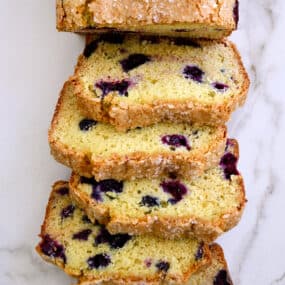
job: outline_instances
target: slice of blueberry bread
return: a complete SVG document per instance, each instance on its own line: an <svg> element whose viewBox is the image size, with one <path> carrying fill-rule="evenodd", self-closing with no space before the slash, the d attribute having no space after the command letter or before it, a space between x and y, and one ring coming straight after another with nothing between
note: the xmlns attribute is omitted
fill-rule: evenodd
<svg viewBox="0 0 285 285"><path fill-rule="evenodd" d="M202 124L220 125L225 123L229 118L232 112L245 101L249 85L249 80L238 53L234 45L228 41L196 41L180 38L174 39L149 37L134 35L125 35L112 33L88 38L84 53L80 56L73 80L79 105L86 116L95 120L112 124L120 131L151 125L155 123L171 121L173 123L194 122Z"/></svg>
<svg viewBox="0 0 285 285"><path fill-rule="evenodd" d="M85 178L73 173L70 182L71 195L80 207L84 209L92 221L98 220L113 234L117 233L144 234L151 233L162 238L178 238L188 236L195 236L211 242L224 232L229 230L237 224L241 217L245 204L245 196L243 180L236 167L238 156L238 146L236 140L228 140L225 153L222 157L219 166L208 170L199 177L193 180L171 178L163 179L118 181L111 179L98 182L93 178Z"/></svg>
<svg viewBox="0 0 285 285"><path fill-rule="evenodd" d="M233 285L228 269L227 262L226 262L222 248L217 244L210 245L211 257L211 263L210 265L199 270L191 276L189 280L185 283L179 285ZM98 284L91 279L93 278L88 278L82 277L84 278L79 279L78 285L93 285ZM102 285L110 285L115 284L110 282L104 283L103 281ZM120 283L123 284L133 284L140 285L141 283L130 282L132 283ZM164 282L163 285L171 285L167 282Z"/></svg>
<svg viewBox="0 0 285 285"><path fill-rule="evenodd" d="M228 35L237 28L238 20L238 0L197 0L193 1L185 0L122 0L118 1L114 0L57 0L57 28L61 31L86 32L98 32L106 30L117 30L164 35L181 35L189 37L211 38L213 39L222 38Z"/></svg>
<svg viewBox="0 0 285 285"><path fill-rule="evenodd" d="M192 274L210 262L210 252L208 246L195 239L183 239L174 241L148 236L131 236L127 234L112 235L102 226L97 223L92 224L83 211L75 205L69 195L68 182L57 182L54 186L47 208L45 217L40 236L42 240L36 248L39 254L47 261L59 266L67 273L75 277L93 281L91 284L169 284L184 284Z"/></svg>
<svg viewBox="0 0 285 285"><path fill-rule="evenodd" d="M120 180L124 179L147 178L166 176L170 173L187 177L199 175L206 169L218 164L226 143L226 126L211 127L192 124L184 124L162 123L144 128L138 128L125 133L117 132L112 125L97 122L83 115L77 105L73 88L70 83L66 83L61 94L50 129L49 138L52 153L57 160L70 167L78 174L88 177L94 176L98 181L111 178Z"/></svg>

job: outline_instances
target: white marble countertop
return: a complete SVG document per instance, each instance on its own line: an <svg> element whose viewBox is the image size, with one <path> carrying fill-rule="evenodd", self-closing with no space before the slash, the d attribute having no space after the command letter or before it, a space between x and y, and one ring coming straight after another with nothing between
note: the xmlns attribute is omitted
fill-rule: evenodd
<svg viewBox="0 0 285 285"><path fill-rule="evenodd" d="M71 74L78 55L83 48L83 40L80 36L56 32L54 0L29 0L17 1L3 0L0 12L1 43L0 48L0 86L1 102L0 123L1 127L0 140L1 157L0 174L0 285L49 285L70 284L69 278L53 266L45 264L34 251L51 185L55 180L68 178L69 170L55 162L49 154L47 139L47 131L60 88L67 77ZM244 176L247 191L248 203L241 222L236 228L219 239L224 248L235 285L247 285L251 284L266 285L285 285L285 244L284 240L285 228L285 156L283 150L285 138L285 95L283 90L285 79L285 0L243 0L241 4L241 17L240 28L232 37L240 50L245 64L250 74L252 83L246 106L235 113L229 125L230 136L239 139L241 156L239 167Z"/></svg>

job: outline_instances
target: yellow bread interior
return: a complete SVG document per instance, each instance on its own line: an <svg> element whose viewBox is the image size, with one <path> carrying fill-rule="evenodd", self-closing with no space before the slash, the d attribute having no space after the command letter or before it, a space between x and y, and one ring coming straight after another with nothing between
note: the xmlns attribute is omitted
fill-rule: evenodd
<svg viewBox="0 0 285 285"><path fill-rule="evenodd" d="M156 102L182 102L187 101L206 106L210 104L220 105L225 103L230 104L230 101L239 102L239 96L245 88L245 83L248 79L238 54L233 45L227 41L195 41L191 44L187 45L175 44L176 39L158 38L158 43L140 37L136 35L125 36L123 44L116 44L103 41L98 41L96 50L87 58L81 55L75 77L77 77L81 83L81 93L85 96L96 99L102 98L102 90L95 86L97 82L104 81L111 81L130 80L132 83L128 90L128 96L120 96L117 91L110 94L114 95L113 102L117 101L121 104L153 104ZM149 61L127 72L123 70L120 62L133 54L143 54L151 57ZM205 73L201 83L185 77L183 71L185 67L190 65L199 67ZM216 82L222 83L228 85L228 89L224 92L213 88L212 84Z"/></svg>
<svg viewBox="0 0 285 285"><path fill-rule="evenodd" d="M99 206L108 207L110 218L121 219L142 219L147 215L153 217L158 216L161 218L186 218L190 216L194 218L201 219L208 222L212 222L233 211L240 209L241 205L244 201L244 196L240 176L232 177L231 181L224 179L222 171L217 168L208 171L197 179L192 181L180 179L180 182L187 187L188 191L181 201L173 205L167 202L171 197L171 195L163 191L160 185L162 181L157 179L153 180L144 179L128 181L124 181L123 193L109 193L105 195L103 203L97 202ZM158 199L161 205L150 208L146 206L142 206L140 203L144 195L149 195ZM91 199L92 189L92 185L81 183L77 185L77 190Z"/></svg>
<svg viewBox="0 0 285 285"><path fill-rule="evenodd" d="M81 113L77 105L72 85L68 82L64 88L55 119L52 126L50 134L50 139L61 143L78 152L83 152L92 155L102 157L107 157L113 155L123 156L136 153L151 155L152 154L161 154L174 153L187 155L192 152L199 152L203 151L207 152L214 143L222 137L224 137L225 127L219 127L200 126L193 124L181 124L161 123L150 127L135 129L123 134L115 130L113 126L99 122L88 131L83 131L79 129L79 122L85 118ZM163 144L161 138L165 135L171 135L174 134L185 135L192 149L188 151L186 147L173 148L167 144Z"/></svg>

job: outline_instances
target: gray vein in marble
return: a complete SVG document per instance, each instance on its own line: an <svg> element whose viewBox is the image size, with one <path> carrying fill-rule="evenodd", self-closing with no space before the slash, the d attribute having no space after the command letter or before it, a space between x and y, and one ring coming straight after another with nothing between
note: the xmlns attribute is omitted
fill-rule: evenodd
<svg viewBox="0 0 285 285"><path fill-rule="evenodd" d="M259 7L254 8L260 8L264 10L266 17L263 21L267 20L270 27L265 31L266 27L264 27L264 31L262 41L256 45L256 43L252 37L252 29L246 29L247 38L249 42L249 46L251 47L250 58L252 62L250 66L249 70L251 81L251 90L256 92L249 92L250 96L246 103L251 105L251 108L247 108L248 111L243 112L242 116L239 121L235 124L234 129L236 134L243 129L247 122L253 114L252 109L258 99L260 95L258 91L261 88L263 88L262 82L262 70L258 67L262 66L262 61L267 48L268 38L271 34L270 32L268 33L267 31L273 31L276 24L275 21L273 9L273 5L276 4L276 1L268 1L264 0L263 4L259 4ZM246 9L248 16L246 17L251 18L249 13L253 11L253 9Z"/></svg>
<svg viewBox="0 0 285 285"><path fill-rule="evenodd" d="M279 127L282 114L282 105L273 99L270 93L266 89L266 81L264 76L269 77L270 66L265 66L266 57L264 56L267 51L271 36L276 24L275 22L274 7L277 1L262 1L262 3L254 4L255 8L260 10L261 14L265 14L262 28L264 31L258 42L254 36L252 39L252 30L247 28L247 36L251 50L250 55L251 63L250 72L253 77L252 88L252 92L248 101L251 106L246 114L244 112L242 117L236 124L234 129L238 132L246 125L246 123L253 114L252 109L258 100L263 100L266 105L272 121L272 128L271 132L275 134L270 141L270 145L273 146L275 137L280 129ZM268 184L259 204L257 208L257 214L255 223L243 248L242 247L240 258L238 264L238 275L239 277L238 284L240 284L241 274L246 260L253 248L254 243L258 238L260 228L265 217L267 202L273 194L276 188L276 182L273 171L272 166L269 164ZM260 157L257 157L255 161L254 174L256 180L260 174L259 163ZM262 147L262 143L258 140L257 142L259 149L258 153L262 153L261 150L267 152L269 151L266 146ZM248 8L247 11L248 17L253 10ZM283 275L276 281L283 280L284 276ZM266 74L263 69L263 68L266 68Z"/></svg>
<svg viewBox="0 0 285 285"><path fill-rule="evenodd" d="M283 284L281 282L285 281L285 272L283 272L283 274L278 278L274 280L270 283L270 285L279 284Z"/></svg>

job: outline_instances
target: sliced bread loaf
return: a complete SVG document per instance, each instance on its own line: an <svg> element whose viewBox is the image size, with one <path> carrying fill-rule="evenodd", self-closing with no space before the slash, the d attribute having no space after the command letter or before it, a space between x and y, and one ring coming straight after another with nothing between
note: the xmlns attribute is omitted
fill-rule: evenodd
<svg viewBox="0 0 285 285"><path fill-rule="evenodd" d="M84 209L92 221L99 220L112 234L119 233L127 233L139 235L148 233L165 238L179 238L193 235L211 242L224 232L229 230L237 224L241 217L245 204L245 196L243 180L236 167L238 156L238 143L234 140L228 140L225 153L222 157L219 166L208 170L198 178L190 181L186 179L157 179L149 180L145 179L121 182L111 179L98 182L92 179L73 174L70 181L70 194L80 207Z"/></svg>
<svg viewBox="0 0 285 285"><path fill-rule="evenodd" d="M57 160L70 167L78 174L88 177L94 176L97 181L111 178L119 180L126 179L159 177L171 174L180 175L187 177L196 176L200 174L206 169L218 164L220 158L224 151L226 142L226 126L215 127L201 126L190 124L182 124L162 123L144 128L138 128L125 133L118 132L110 125L97 122L82 115L76 103L73 87L70 83L66 83L59 99L49 133L49 140L52 153Z"/></svg>
<svg viewBox="0 0 285 285"><path fill-rule="evenodd" d="M217 1L203 0L197 0L193 1L185 0L122 0L118 1L114 0L57 0L57 28L62 31L85 32L98 32L106 30L119 30L144 33L172 35L181 35L189 37L220 38L227 36L237 27L238 17L238 0L221 0Z"/></svg>
<svg viewBox="0 0 285 285"><path fill-rule="evenodd" d="M46 214L40 235L42 239L37 248L38 253L47 261L59 266L67 273L82 280L83 284L178 284L184 284L190 277L194 273L210 262L210 252L208 246L195 239L183 239L175 241L167 240L149 236L130 236L126 234L111 235L106 229L98 224L92 224L83 211L74 205L69 195L68 182L57 182L53 188L47 208Z"/></svg>
<svg viewBox="0 0 285 285"><path fill-rule="evenodd" d="M85 115L98 121L112 124L120 131L151 125L155 123L170 121L173 123L194 122L202 124L219 125L224 124L229 118L232 112L245 101L249 84L249 80L240 58L239 54L234 45L228 41L195 41L187 39L152 38L136 35L125 35L112 33L90 38L84 52L80 57L73 80L79 105Z"/></svg>

